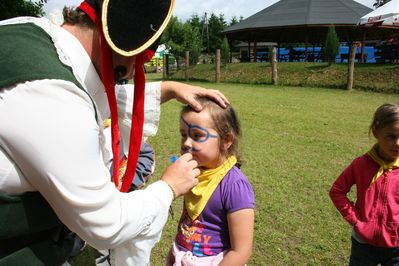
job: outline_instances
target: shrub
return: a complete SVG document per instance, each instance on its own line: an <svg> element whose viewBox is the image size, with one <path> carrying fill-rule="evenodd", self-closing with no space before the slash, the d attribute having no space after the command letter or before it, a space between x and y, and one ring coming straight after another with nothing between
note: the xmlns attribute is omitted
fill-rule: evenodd
<svg viewBox="0 0 399 266"><path fill-rule="evenodd" d="M339 52L339 47L340 45L338 37L334 26L330 26L327 33L324 52L326 61L331 65L335 60L335 59Z"/></svg>

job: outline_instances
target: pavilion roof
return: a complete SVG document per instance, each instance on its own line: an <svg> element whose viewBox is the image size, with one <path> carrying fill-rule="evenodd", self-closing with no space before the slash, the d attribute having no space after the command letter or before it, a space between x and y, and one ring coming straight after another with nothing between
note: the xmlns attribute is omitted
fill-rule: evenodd
<svg viewBox="0 0 399 266"><path fill-rule="evenodd" d="M325 41L328 26L334 25L337 33L341 41L363 40L365 30L370 38L376 38L370 33L374 33L375 29L363 29L357 25L360 18L366 14L371 12L372 9L357 2L352 0L281 0L236 24L221 32L231 39L246 41L292 42L305 42L316 43Z"/></svg>

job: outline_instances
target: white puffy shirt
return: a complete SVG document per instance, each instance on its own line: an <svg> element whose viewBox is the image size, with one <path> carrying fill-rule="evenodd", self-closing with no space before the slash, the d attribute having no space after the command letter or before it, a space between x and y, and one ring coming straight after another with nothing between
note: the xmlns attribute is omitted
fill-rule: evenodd
<svg viewBox="0 0 399 266"><path fill-rule="evenodd" d="M43 18L25 18L1 21L0 25L12 23L32 22L44 29L52 38L55 46L62 62L72 67L75 75L95 101L99 119L95 121L95 110L88 95L71 82L60 80L40 80L21 83L9 88L0 88L0 191L12 194L17 194L29 191L39 191L46 199L64 224L92 246L99 249L114 249L116 265L145 265L149 260L149 255L152 247L159 240L161 231L167 219L168 211L173 195L167 184L162 181L154 182L145 189L129 193L120 193L111 181L108 165L110 157L102 127L102 120L110 115L103 85L89 57L77 39L67 31ZM156 133L160 111L160 83L146 84L145 117L144 135L148 136ZM123 101L118 103L122 135L129 130L129 114L123 111L131 111L132 97L125 97ZM117 94L132 94L132 85L117 87Z"/></svg>

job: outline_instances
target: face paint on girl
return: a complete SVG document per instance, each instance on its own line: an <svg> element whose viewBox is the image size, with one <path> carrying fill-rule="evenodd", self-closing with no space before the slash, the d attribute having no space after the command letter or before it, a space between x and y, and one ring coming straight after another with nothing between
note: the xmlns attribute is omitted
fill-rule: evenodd
<svg viewBox="0 0 399 266"><path fill-rule="evenodd" d="M202 112L198 113L193 111L194 112L188 112L183 114L180 121L181 149L182 154L185 153L190 152L201 167L208 168L215 168L219 165L221 160L220 145L220 138L215 129L212 128L211 122L212 120L208 112Z"/></svg>

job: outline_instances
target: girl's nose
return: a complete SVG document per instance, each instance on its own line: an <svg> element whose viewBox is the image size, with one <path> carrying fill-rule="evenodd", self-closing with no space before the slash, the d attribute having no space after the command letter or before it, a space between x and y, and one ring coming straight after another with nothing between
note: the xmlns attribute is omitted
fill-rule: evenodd
<svg viewBox="0 0 399 266"><path fill-rule="evenodd" d="M192 142L191 138L187 137L183 143L182 144L182 148L181 146L182 152L189 152L192 148Z"/></svg>
<svg viewBox="0 0 399 266"><path fill-rule="evenodd" d="M395 139L394 140L394 144L397 146L399 146L399 137Z"/></svg>

